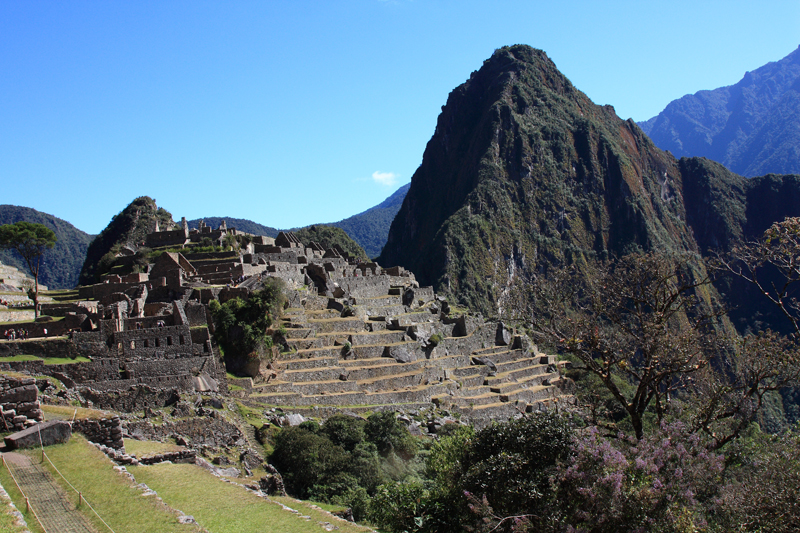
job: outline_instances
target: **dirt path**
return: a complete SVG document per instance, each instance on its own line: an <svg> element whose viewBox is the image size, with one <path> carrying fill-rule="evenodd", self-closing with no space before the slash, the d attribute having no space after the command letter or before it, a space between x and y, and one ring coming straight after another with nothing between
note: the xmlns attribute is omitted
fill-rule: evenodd
<svg viewBox="0 0 800 533"><path fill-rule="evenodd" d="M29 457L17 453L9 452L2 455L23 491L28 497L31 506L41 522L47 533L98 533L89 524L80 512L75 509L74 498L67 498L49 473L39 465L33 463ZM29 523L35 521L31 516ZM24 505L19 509L24 509Z"/></svg>

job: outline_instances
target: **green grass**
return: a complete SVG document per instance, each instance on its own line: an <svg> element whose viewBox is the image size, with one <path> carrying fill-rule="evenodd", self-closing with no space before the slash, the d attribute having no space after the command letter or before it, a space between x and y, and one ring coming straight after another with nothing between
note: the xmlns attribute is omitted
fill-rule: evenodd
<svg viewBox="0 0 800 533"><path fill-rule="evenodd" d="M42 360L41 358L31 355L22 354L14 356L6 357L0 357L0 362L12 362L29 361L33 361Z"/></svg>
<svg viewBox="0 0 800 533"><path fill-rule="evenodd" d="M176 513L152 497L141 497L141 490L127 478L113 470L113 463L101 452L92 446L81 436L74 434L69 443L47 447L46 454L61 472L83 496L116 533L139 533L143 531L179 533L186 532L200 532L201 528L195 525L183 525L178 523ZM49 469L55 480L64 490L70 500L78 497L56 471L55 473L46 461L44 466ZM90 520L98 531L108 531L101 521L84 505L79 508ZM41 456L37 450L23 451L37 463Z"/></svg>
<svg viewBox="0 0 800 533"><path fill-rule="evenodd" d="M25 520L28 525L28 530L34 533L45 533L36 521L33 513L27 512L23 498L6 468L0 467L0 483L9 495L17 508L23 515ZM3 501L2 506L3 511L0 511L0 531L12 533L26 531L20 527L13 525L15 519L10 515L11 509Z"/></svg>
<svg viewBox="0 0 800 533"><path fill-rule="evenodd" d="M322 530L318 522L332 522L344 533L367 531L363 527L339 521L320 511L312 509L308 504L287 498L281 499L286 505L299 510L299 515L286 511L276 504L256 496L239 486L222 481L200 467L186 464L160 464L146 467L129 467L139 483L145 483L159 495L168 505L194 517L200 525L215 533L260 533L264 531L295 533L318 533ZM301 515L311 516L310 520L304 519Z"/></svg>
<svg viewBox="0 0 800 533"><path fill-rule="evenodd" d="M74 302L83 300L79 296L78 290L54 290L44 292L43 294L52 298L55 302L64 303Z"/></svg>
<svg viewBox="0 0 800 533"><path fill-rule="evenodd" d="M6 357L0 357L0 362L38 361L43 361L45 365L70 364L85 362L90 362L91 360L86 357L79 356L74 359L68 358L61 358L57 357L43 358L26 354L21 354L16 356Z"/></svg>
<svg viewBox="0 0 800 533"><path fill-rule="evenodd" d="M168 442L164 443L155 441L141 441L133 439L124 439L124 444L126 452L137 456L138 458L145 457L167 452L179 451L185 449L184 447L178 445L173 442Z"/></svg>
<svg viewBox="0 0 800 533"><path fill-rule="evenodd" d="M57 358L59 357L44 358L44 364L46 365L67 364L71 364L91 361L88 357L79 356L74 359L68 358Z"/></svg>

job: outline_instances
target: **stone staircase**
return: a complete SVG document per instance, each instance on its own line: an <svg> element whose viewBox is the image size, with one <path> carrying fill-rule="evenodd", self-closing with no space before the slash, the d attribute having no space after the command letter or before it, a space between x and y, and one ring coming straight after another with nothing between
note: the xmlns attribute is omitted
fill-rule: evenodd
<svg viewBox="0 0 800 533"><path fill-rule="evenodd" d="M390 286L384 296L340 299L311 295L305 296L303 306L285 310L283 320L287 349L273 363L274 375L257 379L242 399L249 405L263 409L275 407L323 417L337 410L361 412L379 409L414 408L435 405L481 425L496 419L505 419L521 412L545 409L559 402L570 401L569 382L561 377L560 366L555 357L541 354L524 335L516 335L499 322L487 322L480 318L442 313L443 303L432 298L415 299L404 293L408 288ZM427 295L434 294L428 289L415 289Z"/></svg>

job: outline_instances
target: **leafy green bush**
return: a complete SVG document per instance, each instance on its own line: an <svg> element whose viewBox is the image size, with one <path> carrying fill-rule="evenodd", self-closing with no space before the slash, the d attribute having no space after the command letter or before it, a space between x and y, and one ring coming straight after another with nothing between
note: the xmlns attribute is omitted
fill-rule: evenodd
<svg viewBox="0 0 800 533"><path fill-rule="evenodd" d="M275 278L267 278L262 289L252 293L247 300L236 298L221 304L216 300L210 302L209 308L216 324L215 333L217 341L224 350L226 357L259 357L272 345L272 338L267 334L267 330L279 315L285 300L283 291L284 287L282 280Z"/></svg>
<svg viewBox="0 0 800 533"><path fill-rule="evenodd" d="M378 489L370 504L368 513L369 519L381 528L394 533L398 533L419 530L423 524L423 506L428 494L421 482L401 482L381 485Z"/></svg>
<svg viewBox="0 0 800 533"><path fill-rule="evenodd" d="M386 411L372 414L367 420L363 430L366 438L376 446L379 453L385 457L392 451L405 460L414 458L418 450L417 440L409 432L406 426L398 421L394 411Z"/></svg>

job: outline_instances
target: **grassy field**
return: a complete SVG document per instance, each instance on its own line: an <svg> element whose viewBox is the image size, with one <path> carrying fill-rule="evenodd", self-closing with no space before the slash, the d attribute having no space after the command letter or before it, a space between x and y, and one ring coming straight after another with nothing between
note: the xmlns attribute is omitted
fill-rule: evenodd
<svg viewBox="0 0 800 533"><path fill-rule="evenodd" d="M43 361L45 365L68 364L72 364L82 362L90 362L90 359L82 356L76 357L75 359L67 358L52 357L44 358L36 356L24 354L8 357L0 357L0 362L34 361L38 360Z"/></svg>
<svg viewBox="0 0 800 533"><path fill-rule="evenodd" d="M114 413L107 411L71 406L49 405L45 404L40 406L44 413L46 421L55 420L72 420L74 415L78 419L99 419L112 417Z"/></svg>
<svg viewBox="0 0 800 533"><path fill-rule="evenodd" d="M343 533L363 533L371 530L333 517L316 504L283 497L266 500L251 493L238 484L226 482L196 465L166 463L152 466L127 467L136 479L135 483L114 469L111 461L79 435L74 435L68 444L46 447L46 454L61 472L84 497L116 533L180 533L184 532L243 533L270 531L290 533L319 533L324 523L330 523ZM142 455L175 449L171 444L127 440L126 451ZM0 468L0 480L16 505L24 513L25 505L6 469ZM0 510L0 531L22 531L12 526L13 520L4 510ZM76 497L73 489L45 461L46 465L69 498ZM108 530L85 505L82 510L100 532ZM198 524L179 524L177 510L194 517ZM144 483L159 495L143 497L137 483ZM32 533L41 532L32 516L25 516ZM37 449L24 452L39 464L41 456Z"/></svg>
<svg viewBox="0 0 800 533"><path fill-rule="evenodd" d="M124 439L124 445L127 453L134 455L138 458L145 457L167 452L179 451L185 449L184 447L178 445L173 442L168 442L164 443L155 441L141 441L133 439Z"/></svg>
<svg viewBox="0 0 800 533"><path fill-rule="evenodd" d="M283 509L280 505L263 499L247 491L240 486L222 481L200 467L186 464L161 464L145 467L133 467L129 469L139 482L144 482L152 489L169 505L193 516L202 526L215 533L260 533L267 531L294 533L318 533L322 530L320 523L329 522L338 527L338 531L346 533L364 532L369 530L358 525L338 520L307 503L287 498L279 498L283 504L299 512L295 513Z"/></svg>
<svg viewBox="0 0 800 533"><path fill-rule="evenodd" d="M154 497L142 497L142 490L125 476L113 470L113 463L101 452L89 444L82 436L74 435L68 444L46 447L46 454L61 472L116 533L136 533L149 532L200 533L203 529L196 525L180 524L174 511ZM70 499L77 498L76 494L58 474L45 461L45 465ZM88 507L82 505L81 510L91 521L98 531L109 531ZM40 461L40 452L36 450L24 451L36 462ZM20 508L20 503L15 500L15 504ZM4 477L2 483L6 486Z"/></svg>

